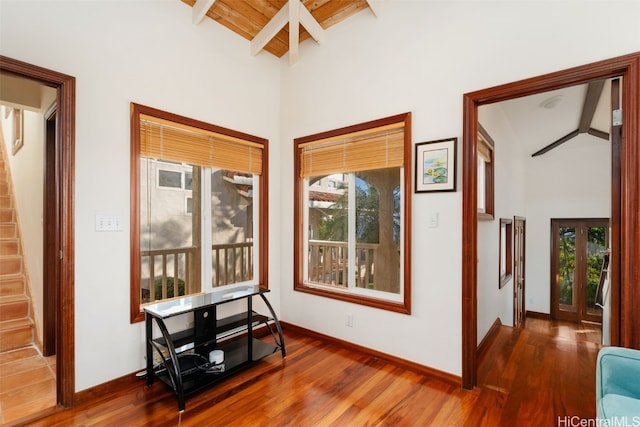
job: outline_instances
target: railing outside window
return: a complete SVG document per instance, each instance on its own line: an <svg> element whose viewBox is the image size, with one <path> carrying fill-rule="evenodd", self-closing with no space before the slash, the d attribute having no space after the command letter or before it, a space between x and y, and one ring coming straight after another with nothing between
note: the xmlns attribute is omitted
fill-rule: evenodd
<svg viewBox="0 0 640 427"><path fill-rule="evenodd" d="M194 259L196 252L195 246L178 248L157 250L141 251L142 282L141 299L143 303L191 294L200 292L200 286L193 286L198 282L193 280L192 263L201 261ZM212 281L214 286L220 286L250 280L253 276L253 242L244 242L232 244L212 245L213 261ZM152 281L150 272L154 272Z"/></svg>
<svg viewBox="0 0 640 427"><path fill-rule="evenodd" d="M347 288L348 284L348 277L347 242L324 241L318 240L309 240L308 269L309 275L308 280L313 283L317 283L334 285ZM374 268L375 254L378 244L358 243L356 246L356 286L362 288L373 288L374 278Z"/></svg>

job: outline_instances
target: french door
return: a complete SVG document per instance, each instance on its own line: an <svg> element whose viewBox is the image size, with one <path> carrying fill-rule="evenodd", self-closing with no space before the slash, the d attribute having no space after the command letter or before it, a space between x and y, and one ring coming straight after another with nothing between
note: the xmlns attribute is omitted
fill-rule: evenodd
<svg viewBox="0 0 640 427"><path fill-rule="evenodd" d="M609 219L597 218L599 219L551 219L552 248L551 261L551 314L553 318L558 320L602 322L602 311L596 304L596 296L603 259L609 247Z"/></svg>

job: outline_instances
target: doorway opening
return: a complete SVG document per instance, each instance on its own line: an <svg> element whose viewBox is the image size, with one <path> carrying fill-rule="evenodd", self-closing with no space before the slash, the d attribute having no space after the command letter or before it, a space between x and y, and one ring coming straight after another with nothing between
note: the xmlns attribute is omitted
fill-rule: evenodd
<svg viewBox="0 0 640 427"><path fill-rule="evenodd" d="M611 202L611 263L610 284L611 317L610 330L612 345L640 346L640 337L634 333L640 314L632 310L636 297L631 285L638 282L639 273L632 265L640 244L640 235L633 233L638 221L636 213L640 206L639 197L630 190L640 178L638 170L640 160L638 155L640 111L637 101L640 97L640 53L624 56L475 92L464 95L463 177L463 222L462 321L463 325L462 358L462 385L469 390L477 385L477 264L477 205L478 107L484 105L619 76L624 79L622 94L621 115L625 125L619 130L621 138L619 154L612 157Z"/></svg>
<svg viewBox="0 0 640 427"><path fill-rule="evenodd" d="M50 70L0 55L0 72L6 74L33 81L56 90L55 115L50 110L48 117L54 117L47 127L55 126L55 131L46 151L51 150L47 164L50 169L46 174L55 177L53 186L47 189L45 216L50 226L44 231L50 233L50 238L44 237L45 244L52 247L44 250L44 263L53 269L46 274L53 274L52 289L54 301L50 315L55 319L50 337L55 340L46 344L56 355L56 401L58 405L73 406L75 391L74 355L74 202L74 150L75 116L75 78ZM54 194L48 194L51 189Z"/></svg>

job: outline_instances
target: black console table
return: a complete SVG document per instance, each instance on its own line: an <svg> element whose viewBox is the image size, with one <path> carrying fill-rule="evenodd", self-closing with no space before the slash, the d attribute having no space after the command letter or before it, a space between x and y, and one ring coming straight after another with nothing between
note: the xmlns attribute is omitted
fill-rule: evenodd
<svg viewBox="0 0 640 427"><path fill-rule="evenodd" d="M273 309L265 295L269 291L255 286L247 286L176 299L145 306L146 334L147 385L151 386L156 378L168 385L177 395L179 412L185 409L185 397L203 389L239 371L280 350L283 358L286 356L285 347L281 326ZM247 311L223 318L217 317L217 307L223 304L246 299ZM176 332L170 332L165 323L165 319L193 314L193 326ZM270 316L259 314L252 309L252 300L255 295L261 297L270 312ZM273 339L273 343L263 341L254 337L254 329L263 326L267 328ZM210 353L220 356L220 352L215 350L222 350L224 357L223 362L210 360ZM160 336L154 338L153 329L154 321L160 332ZM154 363L154 350L159 356L160 363Z"/></svg>

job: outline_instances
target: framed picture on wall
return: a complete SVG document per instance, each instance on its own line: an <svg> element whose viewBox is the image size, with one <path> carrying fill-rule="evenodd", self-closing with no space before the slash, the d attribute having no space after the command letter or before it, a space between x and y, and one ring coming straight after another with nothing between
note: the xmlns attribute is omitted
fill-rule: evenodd
<svg viewBox="0 0 640 427"><path fill-rule="evenodd" d="M415 175L415 193L442 191L456 191L456 152L457 138L444 139L419 143L415 145L415 162L416 166Z"/></svg>
<svg viewBox="0 0 640 427"><path fill-rule="evenodd" d="M15 155L20 149L24 145L23 130L24 132L23 112L21 109L13 109L14 127L13 125L12 154Z"/></svg>

